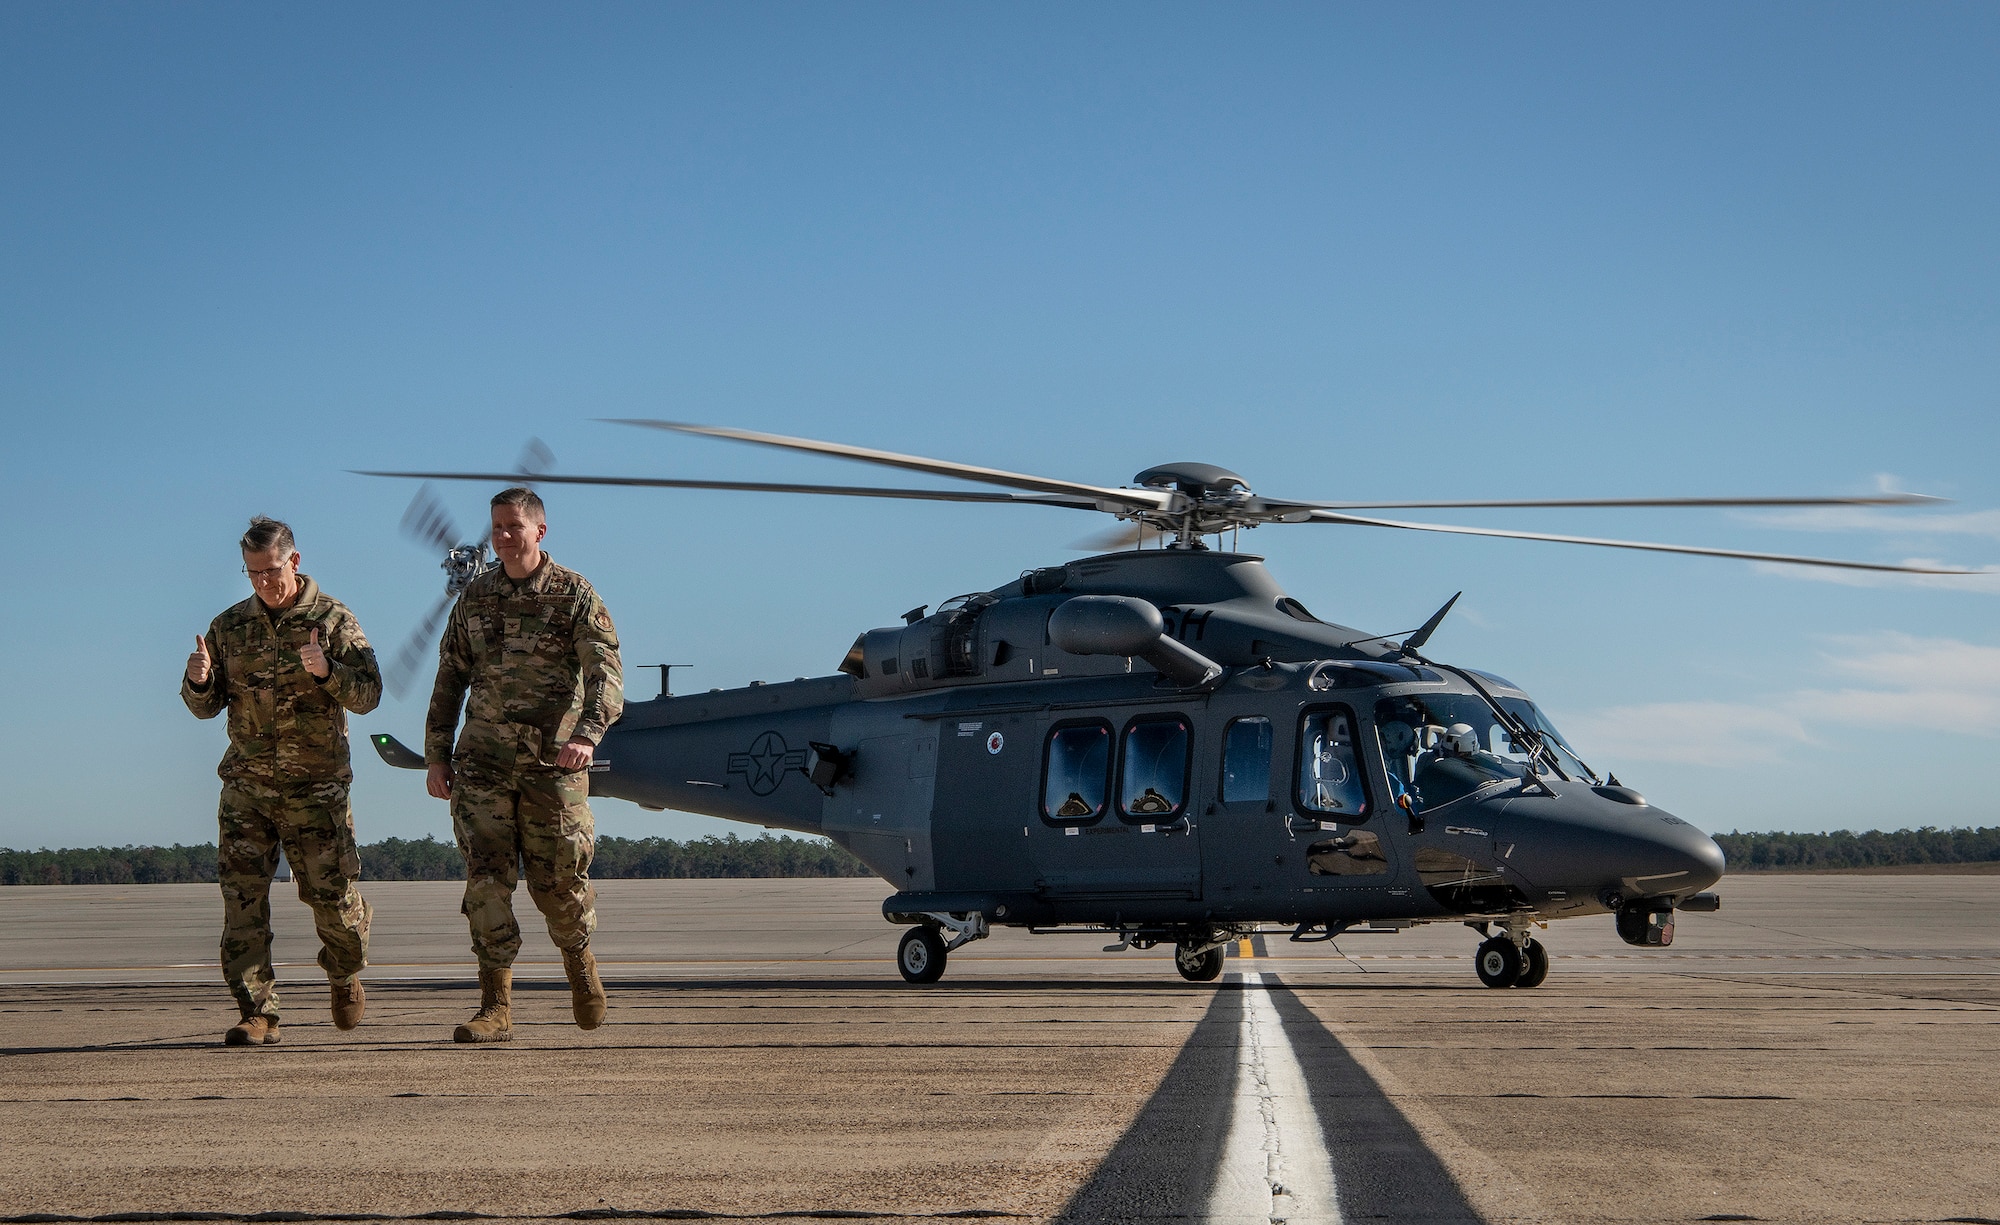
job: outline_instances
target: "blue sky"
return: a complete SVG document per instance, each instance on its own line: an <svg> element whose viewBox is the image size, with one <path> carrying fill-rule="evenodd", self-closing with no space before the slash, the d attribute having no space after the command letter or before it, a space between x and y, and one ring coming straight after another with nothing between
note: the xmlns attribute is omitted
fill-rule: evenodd
<svg viewBox="0 0 2000 1225"><path fill-rule="evenodd" d="M596 417L653 416L795 433L1112 484L1158 462L1196 458L1241 471L1260 492L1308 498L1864 493L1882 482L1957 499L1941 510L1755 515L1713 511L1450 512L1441 521L1892 560L2000 564L2000 75L2000 11L1984 5L433 5L11 4L0 15L0 360L13 578L1 591L1 846L209 840L222 727L187 717L174 692L190 636L246 591L233 542L253 512L290 519L311 571L391 654L438 590L430 558L396 532L412 489L347 469L508 465L530 435L547 440L564 471L827 482L871 478L853 466L599 424ZM1985 767L2000 744L2000 579L1855 582L1740 563L1301 525L1244 535L1321 616L1385 632L1413 626L1456 590L1468 593L1430 650L1525 684L1590 759L1708 830L1995 824ZM619 622L628 663L692 661L677 685L720 686L830 672L858 631L1064 557L1099 525L1066 511L566 489L551 495L551 553L593 577ZM371 757L356 759L361 837L449 832L444 806ZM600 800L601 831L684 836L728 826ZM416 740L420 695L357 721ZM443 491L463 523L482 515L480 490Z"/></svg>

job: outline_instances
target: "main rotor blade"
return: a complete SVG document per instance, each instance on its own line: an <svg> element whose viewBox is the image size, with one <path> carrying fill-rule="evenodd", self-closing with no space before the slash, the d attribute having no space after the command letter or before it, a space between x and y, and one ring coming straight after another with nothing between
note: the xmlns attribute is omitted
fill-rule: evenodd
<svg viewBox="0 0 2000 1225"><path fill-rule="evenodd" d="M1312 514L1311 521L1337 524L1367 526L1606 547L1741 559L1777 563L1875 571L1940 575L1969 575L1981 572L1959 569L1873 563L1702 547L1513 531L1357 517L1319 509Z"/></svg>
<svg viewBox="0 0 2000 1225"><path fill-rule="evenodd" d="M1113 488L1084 484L984 467L822 441L727 428L645 419L604 419L613 423L733 440L784 449L827 455L849 460L1037 492L1087 497L1096 502L1110 502L1126 507L1158 510L1170 507L1176 495L1168 491Z"/></svg>
<svg viewBox="0 0 2000 1225"><path fill-rule="evenodd" d="M1803 497L1574 499L1360 502L1298 501L1265 498L1259 500L1268 506L1337 510L1398 509L1536 508L1697 507L1724 508L1759 508L1852 505L1869 506L1901 506L1943 504L1951 499L1912 493L1887 493L1861 496Z"/></svg>
<svg viewBox="0 0 2000 1225"><path fill-rule="evenodd" d="M417 628L399 649L384 676L385 684L399 700L405 696L421 662L426 647L431 644L439 623L453 602L453 596L447 595L429 610Z"/></svg>
<svg viewBox="0 0 2000 1225"><path fill-rule="evenodd" d="M980 491L936 490L813 485L757 482L739 482L632 477L567 475L543 475L536 477L536 484L564 484L812 494L920 500L1044 505L1097 510L1097 498ZM369 471L353 470L355 474L410 479L488 481L515 479L515 474Z"/></svg>
<svg viewBox="0 0 2000 1225"><path fill-rule="evenodd" d="M403 517L401 527L405 534L443 553L462 541L450 514L443 506L430 486L426 484L417 491Z"/></svg>
<svg viewBox="0 0 2000 1225"><path fill-rule="evenodd" d="M517 475L531 482L545 478L555 465L555 456L547 444L537 437L530 437L524 445L517 462Z"/></svg>

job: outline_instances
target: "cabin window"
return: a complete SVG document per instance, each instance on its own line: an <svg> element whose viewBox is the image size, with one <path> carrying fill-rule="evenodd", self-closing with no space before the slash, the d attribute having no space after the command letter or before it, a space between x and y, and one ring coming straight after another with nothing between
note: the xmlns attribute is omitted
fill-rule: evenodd
<svg viewBox="0 0 2000 1225"><path fill-rule="evenodd" d="M1109 724L1095 722L1057 727L1051 731L1047 750L1043 796L1044 818L1056 822L1092 821L1103 814L1107 798L1112 734Z"/></svg>
<svg viewBox="0 0 2000 1225"><path fill-rule="evenodd" d="M1232 720L1225 729L1222 772L1222 799L1224 803L1266 801L1270 798L1270 782L1273 739L1271 721L1262 717L1245 717Z"/></svg>
<svg viewBox="0 0 2000 1225"><path fill-rule="evenodd" d="M1180 716L1136 720L1126 728L1120 789L1120 813L1129 820L1147 823L1170 821L1184 811L1191 739L1188 723Z"/></svg>
<svg viewBox="0 0 2000 1225"><path fill-rule="evenodd" d="M1298 776L1298 802L1304 809L1323 816L1352 821L1363 819L1369 809L1355 744L1355 718L1346 708L1332 708L1308 712L1302 720Z"/></svg>

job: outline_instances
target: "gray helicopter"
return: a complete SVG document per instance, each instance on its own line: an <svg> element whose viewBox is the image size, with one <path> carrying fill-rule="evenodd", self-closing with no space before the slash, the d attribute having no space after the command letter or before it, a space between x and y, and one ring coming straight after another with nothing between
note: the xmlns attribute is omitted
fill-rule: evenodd
<svg viewBox="0 0 2000 1225"><path fill-rule="evenodd" d="M1822 498L1687 498L1363 503L1294 501L1257 496L1238 474L1201 463L1148 468L1127 487L1097 486L800 438L670 422L625 423L812 453L1001 487L949 490L534 474L537 482L1043 505L1110 513L1125 522L1119 550L1025 573L1008 584L905 613L904 624L861 633L831 676L674 697L630 702L597 750L591 794L831 838L897 889L881 906L886 920L907 926L895 960L904 979L925 984L942 976L949 953L1002 924L1039 933L1110 933L1114 950L1172 944L1179 973L1191 982L1216 979L1228 944L1264 932L1306 943L1452 921L1480 932L1474 969L1487 987L1537 987L1548 973L1548 952L1532 933L1552 920L1608 913L1628 945L1670 945L1676 910L1715 911L1725 857L1709 836L1585 763L1524 690L1506 679L1421 654L1457 597L1401 640L1322 620L1285 592L1258 556L1207 547L1206 538L1273 523L1314 523L1453 533L1865 570L1944 574L1966 571L1400 521L1352 513L1402 508L1897 505L1940 502L1916 493ZM422 759L386 734L371 738L388 764L422 769ZM381 476L512 482L520 473L377 473Z"/></svg>

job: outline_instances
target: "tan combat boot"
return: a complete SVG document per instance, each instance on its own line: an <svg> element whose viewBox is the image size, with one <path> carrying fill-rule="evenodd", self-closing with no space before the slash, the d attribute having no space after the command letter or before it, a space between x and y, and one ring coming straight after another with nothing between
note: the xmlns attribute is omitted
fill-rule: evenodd
<svg viewBox="0 0 2000 1225"><path fill-rule="evenodd" d="M331 983L331 1014L336 1028L343 1031L353 1029L362 1021L365 1011L365 991L359 979L355 978L347 984Z"/></svg>
<svg viewBox="0 0 2000 1225"><path fill-rule="evenodd" d="M453 1037L458 1043L479 1043L511 1040L511 967L493 970L482 970L479 975L482 994L480 1010L468 1021L456 1027Z"/></svg>
<svg viewBox="0 0 2000 1225"><path fill-rule="evenodd" d="M245 1018L225 1032L225 1044L231 1046L250 1046L268 1044L276 1044L281 1040L277 1020L259 1014Z"/></svg>
<svg viewBox="0 0 2000 1225"><path fill-rule="evenodd" d="M591 1030L602 1024L607 1009L607 998L598 974L594 957L587 944L573 949L562 950L565 969L572 992L573 1018L580 1029Z"/></svg>

